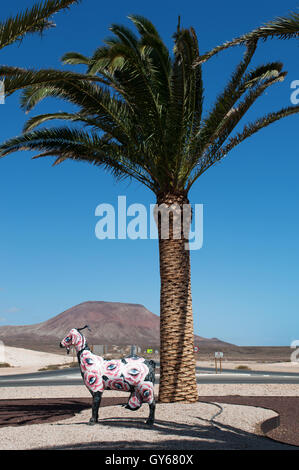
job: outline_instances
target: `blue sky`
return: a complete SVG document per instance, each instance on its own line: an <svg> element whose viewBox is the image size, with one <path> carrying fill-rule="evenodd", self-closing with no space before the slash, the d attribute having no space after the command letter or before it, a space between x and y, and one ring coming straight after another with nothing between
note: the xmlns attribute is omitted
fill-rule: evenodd
<svg viewBox="0 0 299 470"><path fill-rule="evenodd" d="M298 137L299 115L294 115L266 128L234 149L222 163L209 170L190 191L190 202L204 205L204 243L202 249L191 253L193 301L195 332L201 336L218 338L241 345L288 345L299 336L298 306L299 259L298 240L299 229L298 218ZM117 204L118 195L126 195L128 205L137 202L148 206L155 202L154 194L136 182L117 182L103 171L81 163L68 162L53 169L50 159L31 160L31 152L20 152L0 160L0 324L27 324L41 322L76 304L89 300L99 300L140 303L159 315L159 280L158 245L156 240L98 240L95 236L95 209L99 203ZM202 52L253 29L263 23L296 8L295 2L263 1L253 0L247 10L240 1L215 2L179 1L123 2L101 2L97 0L83 0L82 4L56 16L57 27L44 35L27 37L22 43L1 51L1 64L41 68L46 67L61 68L60 58L67 51L77 51L90 56L109 33L110 23L130 24L127 14L137 13L148 17L156 26L168 46L172 48L172 35L176 28L178 13L183 27L193 26L198 34ZM252 66L280 59L288 73L284 83L274 86L250 111L243 123L290 104L291 82L299 79L298 42L273 40L260 44ZM206 112L221 91L243 51L242 47L221 53L204 66ZM18 95L13 95L0 107L1 141L19 134L27 118L37 113L68 109L63 102L46 101L27 116L19 109ZM1 20L34 2L28 0L12 0L1 6Z"/></svg>

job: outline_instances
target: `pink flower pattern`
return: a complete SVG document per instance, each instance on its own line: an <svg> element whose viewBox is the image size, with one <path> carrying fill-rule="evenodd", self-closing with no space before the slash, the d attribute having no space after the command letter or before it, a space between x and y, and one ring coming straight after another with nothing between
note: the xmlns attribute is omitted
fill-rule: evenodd
<svg viewBox="0 0 299 470"><path fill-rule="evenodd" d="M122 364L120 360L110 360L108 361L104 361L103 368L103 374L108 377L113 377L117 378L120 376L122 367Z"/></svg>
<svg viewBox="0 0 299 470"><path fill-rule="evenodd" d="M138 393L142 398L142 402L150 403L153 401L154 397L154 392L153 387L152 387L150 382L143 382L138 385L136 389Z"/></svg>
<svg viewBox="0 0 299 470"><path fill-rule="evenodd" d="M80 364L82 372L94 370L96 371L103 370L103 366L104 360L102 357L94 355L91 356L89 350L86 350L82 352L80 359Z"/></svg>
<svg viewBox="0 0 299 470"><path fill-rule="evenodd" d="M149 372L149 370L146 364L144 364L144 360L140 361L135 360L134 362L130 361L129 363L124 365L123 370L123 374L126 378L127 381L133 386L135 386L142 382Z"/></svg>
<svg viewBox="0 0 299 470"><path fill-rule="evenodd" d="M152 403L154 399L154 389L152 381L145 381L146 376L149 374L149 368L144 362L144 358L136 358L138 359L126 358L123 360L105 360L99 356L95 356L91 351L85 350L82 354L80 360L81 369L85 371L84 378L84 382L87 388L94 392L106 389L123 391L127 392L131 391L131 395L129 399L128 404L131 409L137 409L141 407L142 403Z"/></svg>
<svg viewBox="0 0 299 470"><path fill-rule="evenodd" d="M84 374L84 382L87 387L88 388L92 391L94 392L99 391L104 391L105 387L104 380L103 382L102 376L101 376L96 372L98 371L86 371Z"/></svg>
<svg viewBox="0 0 299 470"><path fill-rule="evenodd" d="M127 383L121 378L116 379L112 378L114 379L107 380L106 383L106 388L109 389L113 390L126 391L126 392L130 391L130 385Z"/></svg>

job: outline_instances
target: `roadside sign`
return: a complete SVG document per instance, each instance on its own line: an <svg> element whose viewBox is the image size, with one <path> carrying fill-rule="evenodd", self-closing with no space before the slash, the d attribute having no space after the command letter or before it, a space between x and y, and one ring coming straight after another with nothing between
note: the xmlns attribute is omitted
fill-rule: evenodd
<svg viewBox="0 0 299 470"><path fill-rule="evenodd" d="M219 359L220 367L220 374L222 371L222 364L223 352L215 352L215 367L216 373L218 373L217 362Z"/></svg>
<svg viewBox="0 0 299 470"><path fill-rule="evenodd" d="M196 354L199 350L199 347L198 346L194 346L194 351Z"/></svg>
<svg viewBox="0 0 299 470"><path fill-rule="evenodd" d="M220 358L218 359L223 358L223 352L215 352L215 358Z"/></svg>

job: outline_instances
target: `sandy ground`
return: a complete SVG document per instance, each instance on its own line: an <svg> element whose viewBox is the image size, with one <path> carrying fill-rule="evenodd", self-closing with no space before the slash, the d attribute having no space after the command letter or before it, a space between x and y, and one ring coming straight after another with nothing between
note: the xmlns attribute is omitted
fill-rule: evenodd
<svg viewBox="0 0 299 470"><path fill-rule="evenodd" d="M299 373L299 362L278 362L274 363L268 362L270 363L247 361L249 362L243 361L222 361L222 369L237 369L241 366L246 366L249 370L256 371L288 372ZM215 369L215 362L211 361L200 361L196 363L200 367L211 367ZM219 361L218 363L218 372L219 370Z"/></svg>
<svg viewBox="0 0 299 470"><path fill-rule="evenodd" d="M73 358L72 354L68 355L51 354L43 352L5 346L1 351L0 362L10 364L11 367L0 367L0 374L4 375L20 373L28 373L37 371L41 368L49 366L49 365L66 364L73 362Z"/></svg>

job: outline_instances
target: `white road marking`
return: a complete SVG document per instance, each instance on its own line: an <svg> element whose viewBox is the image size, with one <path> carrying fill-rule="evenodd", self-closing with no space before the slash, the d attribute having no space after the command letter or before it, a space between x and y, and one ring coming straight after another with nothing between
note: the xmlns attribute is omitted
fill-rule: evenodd
<svg viewBox="0 0 299 470"><path fill-rule="evenodd" d="M225 373L221 372L223 373L204 373L196 374L201 377L206 376L251 376L254 374L244 373Z"/></svg>

